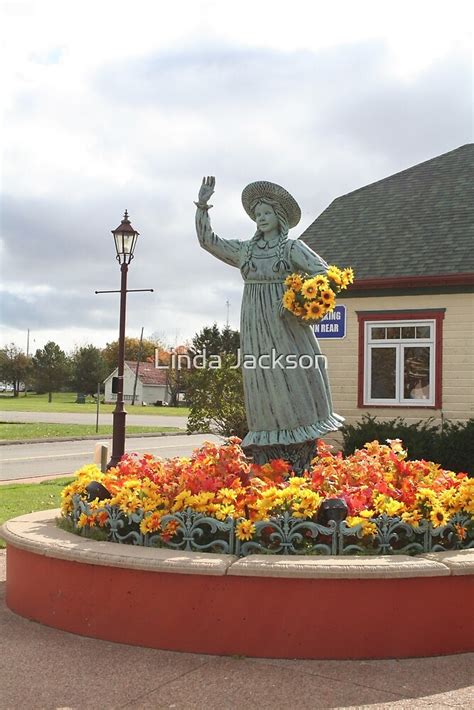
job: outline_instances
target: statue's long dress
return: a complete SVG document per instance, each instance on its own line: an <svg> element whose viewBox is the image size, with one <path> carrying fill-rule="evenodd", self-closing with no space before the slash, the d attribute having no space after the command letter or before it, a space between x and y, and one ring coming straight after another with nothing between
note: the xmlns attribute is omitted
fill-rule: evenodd
<svg viewBox="0 0 474 710"><path fill-rule="evenodd" d="M291 272L305 272L313 275L326 273L327 263L301 241L288 239L278 256L278 242L265 244L262 240L254 244L250 264L248 258L248 241L222 239L212 232L206 211L198 209L196 217L197 232L201 246L223 262L240 269L245 283L241 311L240 339L241 343L241 361L245 361L245 355L270 355L262 361L269 369L257 366L254 370L242 367L246 413L249 431L241 444L253 452L255 460L262 462L271 458L286 457L281 447L310 444L302 458L314 455L314 441L324 434L339 429L344 419L333 411L329 384L324 357L314 358L322 353L311 327L301 324L289 311L281 315L279 306L285 289L284 280ZM272 353L284 365L288 354L299 364L293 369L271 366Z"/></svg>

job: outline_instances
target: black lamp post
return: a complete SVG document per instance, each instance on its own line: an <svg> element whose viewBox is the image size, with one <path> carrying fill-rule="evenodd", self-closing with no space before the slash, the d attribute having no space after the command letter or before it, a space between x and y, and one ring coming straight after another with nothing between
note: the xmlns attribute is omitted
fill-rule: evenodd
<svg viewBox="0 0 474 710"><path fill-rule="evenodd" d="M128 265L134 257L134 251L139 233L131 226L127 211L126 210L121 224L112 232L114 238L117 255L116 257L121 266L120 310L118 364L117 395L116 405L113 414L113 432L112 455L107 468L115 466L123 455L125 450L125 424L127 412L124 407L124 373L125 339L126 305Z"/></svg>

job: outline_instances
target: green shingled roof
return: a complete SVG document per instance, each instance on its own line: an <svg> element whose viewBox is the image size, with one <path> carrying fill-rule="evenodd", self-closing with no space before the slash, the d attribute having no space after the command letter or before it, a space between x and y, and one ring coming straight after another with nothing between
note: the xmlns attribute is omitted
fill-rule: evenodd
<svg viewBox="0 0 474 710"><path fill-rule="evenodd" d="M468 144L335 199L299 238L330 263L354 268L357 280L371 278L396 277L474 272L474 144Z"/></svg>

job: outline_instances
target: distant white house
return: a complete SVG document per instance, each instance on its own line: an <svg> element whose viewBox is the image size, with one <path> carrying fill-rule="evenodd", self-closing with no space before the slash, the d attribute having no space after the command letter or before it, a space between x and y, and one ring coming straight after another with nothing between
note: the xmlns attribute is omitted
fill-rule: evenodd
<svg viewBox="0 0 474 710"><path fill-rule="evenodd" d="M138 366L138 375L136 385L135 403L140 405L143 404L153 405L157 403L169 404L171 396L167 383L168 369L155 368L154 363L142 362ZM125 361L124 372L124 402L132 402L137 366L137 362L129 361ZM104 381L105 390L104 399L105 403L115 403L117 395L112 392L113 377L117 377L118 371L117 367Z"/></svg>

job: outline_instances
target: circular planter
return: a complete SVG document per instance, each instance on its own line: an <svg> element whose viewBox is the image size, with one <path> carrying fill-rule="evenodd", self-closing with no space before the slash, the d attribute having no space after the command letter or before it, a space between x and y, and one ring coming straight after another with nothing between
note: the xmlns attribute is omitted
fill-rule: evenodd
<svg viewBox="0 0 474 710"><path fill-rule="evenodd" d="M438 553L417 556L329 557L253 555L242 559L233 556L136 547L89 540L61 530L54 525L59 510L21 516L5 523L0 532L7 543L7 605L11 610L27 618L63 630L100 639L175 651L274 658L359 659L440 655L474 651L474 616L469 612L474 594L474 550Z"/></svg>

